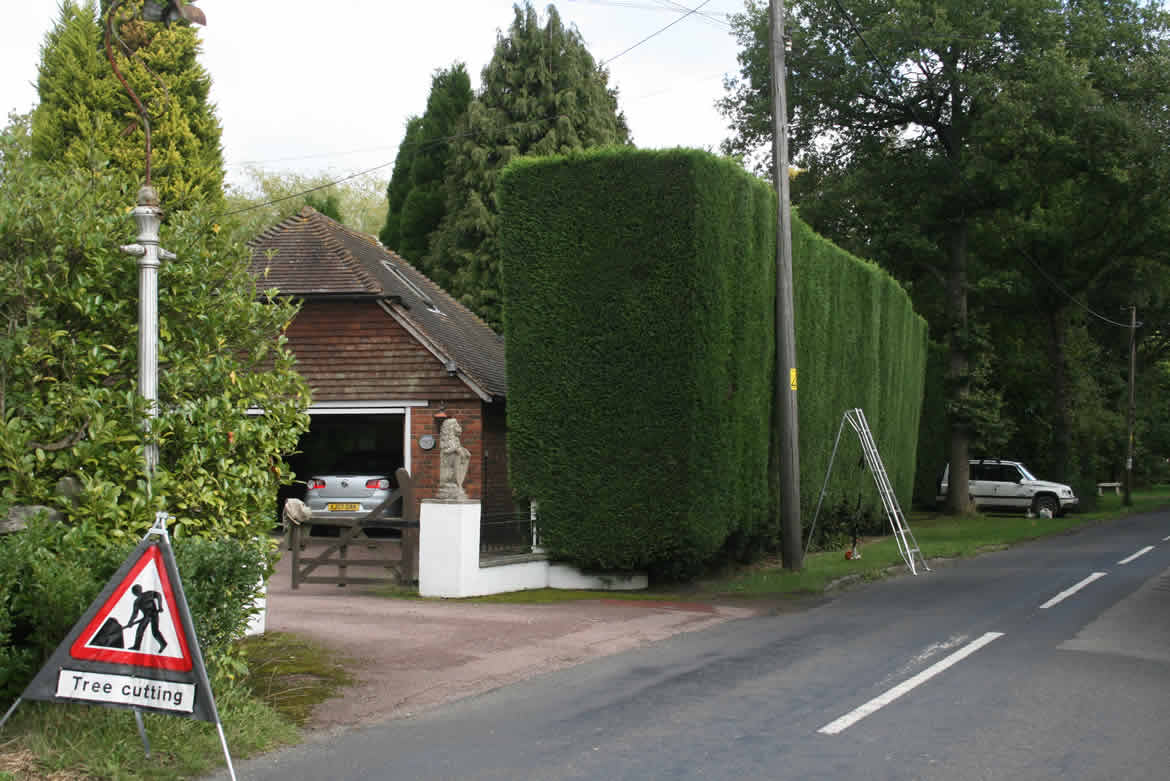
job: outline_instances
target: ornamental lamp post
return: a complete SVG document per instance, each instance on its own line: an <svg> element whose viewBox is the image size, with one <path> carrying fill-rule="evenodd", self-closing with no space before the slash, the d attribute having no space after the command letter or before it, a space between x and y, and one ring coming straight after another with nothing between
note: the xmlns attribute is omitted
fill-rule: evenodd
<svg viewBox="0 0 1170 781"><path fill-rule="evenodd" d="M158 466L159 450L152 431L151 421L158 414L158 329L157 282L160 259L174 260L177 255L159 247L159 234L163 215L157 192L151 184L151 164L152 142L149 115L141 100L123 76L114 57L111 43L114 14L127 0L113 0L106 14L105 33L105 46L107 58L115 75L133 102L141 120L145 138L144 185L139 189L132 215L138 227L137 243L121 246L122 251L139 258L139 393L147 402L147 416L143 423L145 437L144 454L147 490L149 495L152 477ZM142 11L144 21L168 24L207 23L202 11L183 0L145 0ZM236 777L221 722L215 714L215 722L231 780L235 781ZM136 724L148 758L150 749L140 709L133 707ZM161 523L164 531L167 514L163 512L156 515L156 526ZM119 43L129 56L134 54L118 36ZM210 708L215 712L213 701Z"/></svg>
<svg viewBox="0 0 1170 781"><path fill-rule="evenodd" d="M150 420L158 415L158 337L157 282L160 259L175 260L175 254L158 246L162 214L157 193L149 183L140 188L132 215L138 227L137 243L121 246L122 251L138 257L139 281L139 321L138 362L140 395L147 401L147 418L144 424L146 434L145 461L148 482L158 466L158 444L152 437Z"/></svg>
<svg viewBox="0 0 1170 781"><path fill-rule="evenodd" d="M147 486L158 465L158 446L151 431L151 421L158 413L158 327L157 282L160 259L174 260L177 255L159 247L159 233L163 214L157 192L151 184L151 165L152 141L149 115L141 100L128 83L118 67L111 44L114 14L126 0L114 0L106 13L105 44L107 58L115 75L133 102L141 120L145 139L145 168L144 185L140 188L132 215L138 227L137 243L121 246L123 252L138 257L139 281L139 339L138 348L139 393L147 401L147 417L144 421L145 442L144 451ZM201 10L183 0L145 0L141 15L145 21L160 22L168 26L173 22L206 24L205 16Z"/></svg>

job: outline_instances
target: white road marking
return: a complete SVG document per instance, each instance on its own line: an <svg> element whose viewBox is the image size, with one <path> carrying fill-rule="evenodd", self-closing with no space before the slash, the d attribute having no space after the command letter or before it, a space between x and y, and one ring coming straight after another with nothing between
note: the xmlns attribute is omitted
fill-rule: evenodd
<svg viewBox="0 0 1170 781"><path fill-rule="evenodd" d="M1047 609L1057 604L1075 593L1092 582L1106 575L1108 573L1100 572L1095 572L1068 589L1061 592L1046 602L1040 605L1038 609Z"/></svg>
<svg viewBox="0 0 1170 781"><path fill-rule="evenodd" d="M832 722L819 729L818 732L829 735L838 734L862 719L896 700L913 689L944 671L1004 634L996 632L989 632L974 641L937 662L926 669Z"/></svg>
<svg viewBox="0 0 1170 781"><path fill-rule="evenodd" d="M1155 546L1147 546L1128 557L1117 562L1120 565L1124 565L1153 550Z"/></svg>
<svg viewBox="0 0 1170 781"><path fill-rule="evenodd" d="M968 636L964 634L957 634L940 643L933 643L904 664L898 669L889 673L877 684L878 688L889 686L895 681L899 680L909 675L911 670L916 669L927 663L929 659L941 653L960 646L968 642Z"/></svg>
<svg viewBox="0 0 1170 781"><path fill-rule="evenodd" d="M1162 542L1165 542L1170 541L1170 536L1169 536L1162 538Z"/></svg>

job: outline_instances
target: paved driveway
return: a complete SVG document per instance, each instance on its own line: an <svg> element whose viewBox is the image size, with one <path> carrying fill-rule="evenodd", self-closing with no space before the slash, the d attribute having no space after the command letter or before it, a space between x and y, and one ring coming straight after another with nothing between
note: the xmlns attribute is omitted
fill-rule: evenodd
<svg viewBox="0 0 1170 781"><path fill-rule="evenodd" d="M291 590L291 557L285 554L269 584L268 629L309 637L353 661L352 671L358 683L316 709L309 727L327 730L407 716L427 708L599 657L646 645L678 633L705 629L727 620L755 615L757 610L701 603L595 600L535 605L493 604L462 600L399 599L376 596L374 588L362 586L307 585Z"/></svg>

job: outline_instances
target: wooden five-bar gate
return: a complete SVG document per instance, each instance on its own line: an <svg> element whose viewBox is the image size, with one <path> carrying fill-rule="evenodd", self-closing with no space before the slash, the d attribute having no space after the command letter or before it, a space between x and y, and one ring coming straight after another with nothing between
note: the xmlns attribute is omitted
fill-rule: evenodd
<svg viewBox="0 0 1170 781"><path fill-rule="evenodd" d="M328 517L311 517L302 523L290 522L289 545L292 556L292 588L296 589L302 584L375 584L408 583L418 579L418 541L419 527L412 479L407 469L399 468L395 474L398 487L383 503L368 513L330 513ZM312 527L338 529L338 538L317 538L331 540L324 549L312 557L305 557L303 548ZM366 532L372 529L401 529L401 539L369 537ZM380 568L385 572L379 576L354 576L349 574L350 568ZM374 557L349 557L350 546L359 546L374 551ZM318 567L337 567L337 576L311 575ZM386 554L396 543L400 550L400 559L387 558ZM401 509L398 515L391 515L393 508L400 500Z"/></svg>

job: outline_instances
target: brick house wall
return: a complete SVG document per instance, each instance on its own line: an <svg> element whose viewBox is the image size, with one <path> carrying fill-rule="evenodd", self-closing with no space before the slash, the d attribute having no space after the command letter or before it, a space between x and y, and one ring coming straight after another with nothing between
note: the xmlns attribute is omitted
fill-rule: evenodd
<svg viewBox="0 0 1170 781"><path fill-rule="evenodd" d="M484 465L483 498L485 513L502 513L515 511L511 487L509 481L506 442L507 431L505 402L501 401L491 404L484 405L483 424Z"/></svg>
<svg viewBox="0 0 1170 781"><path fill-rule="evenodd" d="M483 402L476 398L460 402L433 402L426 407L413 408L411 414L411 457L417 497L421 499L436 497L439 480L439 437L442 417L436 419L435 414L457 418L463 430L460 442L472 455L463 485L469 499L480 500L487 506L483 493L484 457L482 417ZM435 440L434 448L424 451L419 444L419 438L425 434L431 434Z"/></svg>
<svg viewBox="0 0 1170 781"><path fill-rule="evenodd" d="M416 505L437 494L439 474L439 429L443 418L435 419L437 412L458 419L463 429L461 440L472 456L464 486L469 498L482 500L484 514L512 510L510 489L507 482L506 427L503 402L486 404L459 379L448 374L437 358L372 300L307 300L286 332L290 347L297 357L297 369L312 388L314 402L360 401L427 401L427 406L410 407L410 465L416 488ZM435 439L435 447L426 451L419 446L419 438L430 433Z"/></svg>

